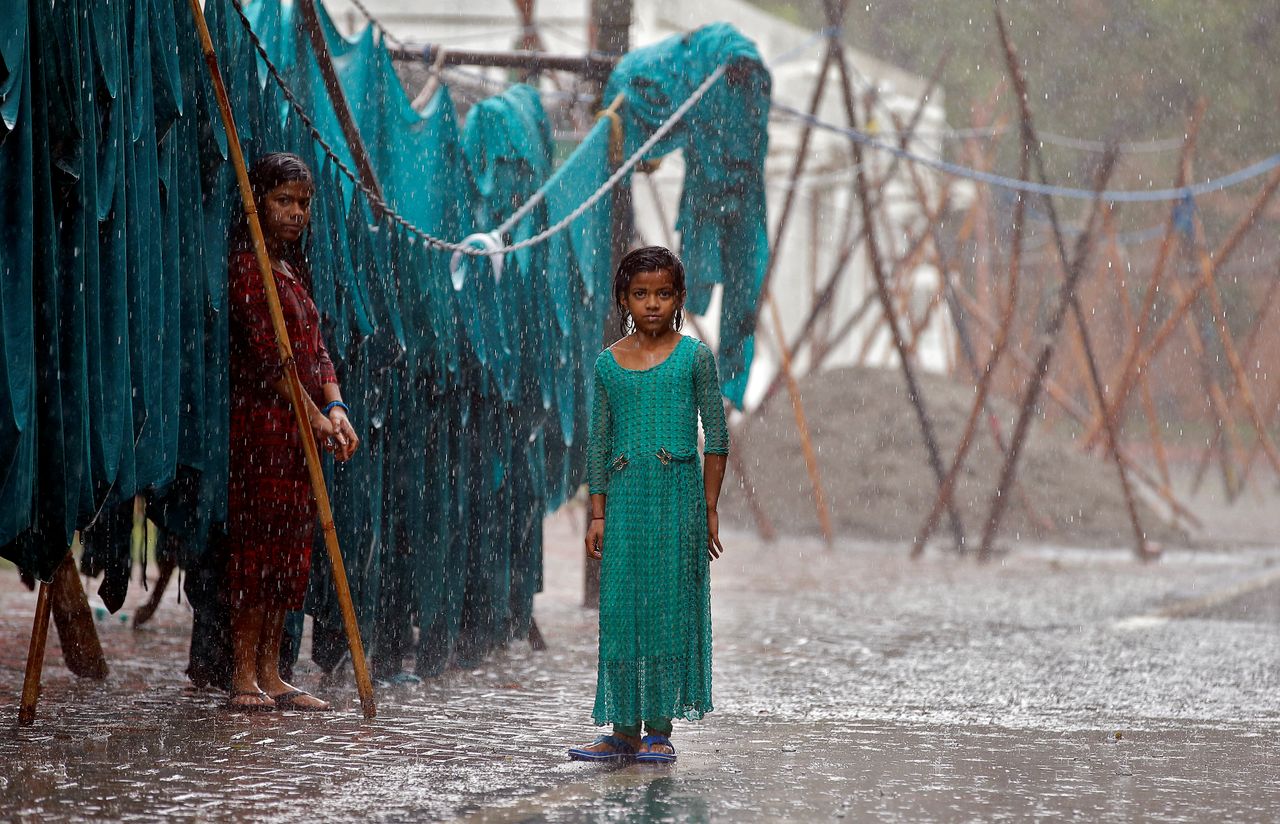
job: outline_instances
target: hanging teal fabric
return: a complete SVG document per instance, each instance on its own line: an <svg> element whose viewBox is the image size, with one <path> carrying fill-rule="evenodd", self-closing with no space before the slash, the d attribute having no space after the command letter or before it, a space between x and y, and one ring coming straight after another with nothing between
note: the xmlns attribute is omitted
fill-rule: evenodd
<svg viewBox="0 0 1280 824"><path fill-rule="evenodd" d="M8 544L31 525L36 449L36 386L34 276L36 261L35 233L38 222L47 233L49 216L36 210L50 205L47 144L34 140L38 103L33 94L33 75L40 75L35 84L43 90L43 68L30 66L28 47L28 20L26 3L10 3L0 10L0 189L7 194L0 202L0 547Z"/></svg>
<svg viewBox="0 0 1280 824"><path fill-rule="evenodd" d="M64 554L74 531L141 491L153 497L148 513L184 539L183 564L192 564L225 517L227 474L227 238L239 204L224 131L183 0L25 0L0 7L0 182L10 196L0 210L0 553L47 580ZM418 672L437 673L451 658L467 664L530 627L533 594L541 585L540 519L581 484L588 394L584 370L600 347L609 306L609 197L602 198L559 235L506 257L500 278L487 258L470 259L455 280L449 254L375 218L367 200L321 151L255 51L230 0L207 0L206 12L247 158L282 149L302 154L317 176L308 254L325 336L366 446L350 465L325 467L359 618L377 656L398 657L410 614L419 622ZM370 30L348 43L319 7L322 30L388 202L418 228L451 240L496 227L544 183L546 199L508 232L507 241L528 239L571 213L609 177L609 126L602 122L564 163L553 169L550 128L536 91L522 86L474 108L463 136L448 89L441 89L421 114L412 110L383 46ZM261 0L247 9L268 53L334 153L351 167L351 153L292 4ZM321 635L338 625L327 565L317 556L310 602ZM750 73L725 80L753 89ZM735 43L727 33L707 54Z"/></svg>
<svg viewBox="0 0 1280 824"><path fill-rule="evenodd" d="M689 308L697 314L706 311L713 284L723 284L719 360L725 396L740 407L753 354L756 306L768 256L764 180L771 78L754 44L729 25L719 22L625 55L611 76L604 99L625 92L627 102L620 110L626 126L627 153L635 151L718 66L727 65L726 73L649 154L656 158L678 149L683 150L686 172L677 225L689 283Z"/></svg>

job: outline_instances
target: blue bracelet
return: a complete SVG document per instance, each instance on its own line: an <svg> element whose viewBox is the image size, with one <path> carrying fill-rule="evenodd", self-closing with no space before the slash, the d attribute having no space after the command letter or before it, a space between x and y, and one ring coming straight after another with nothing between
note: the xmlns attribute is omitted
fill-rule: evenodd
<svg viewBox="0 0 1280 824"><path fill-rule="evenodd" d="M350 411L348 406L341 400L336 400L329 402L323 410L323 414L327 417L334 408L341 408L345 412L349 414Z"/></svg>

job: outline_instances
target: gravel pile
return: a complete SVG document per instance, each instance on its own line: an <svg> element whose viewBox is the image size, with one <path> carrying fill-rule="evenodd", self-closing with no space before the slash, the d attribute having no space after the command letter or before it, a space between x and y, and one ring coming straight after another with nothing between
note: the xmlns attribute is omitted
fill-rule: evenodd
<svg viewBox="0 0 1280 824"><path fill-rule="evenodd" d="M844 368L802 379L801 394L836 532L851 537L910 541L933 502L936 482L901 373L890 369ZM1032 507L1052 528L1037 527L1017 493L1006 510L1001 535L1007 543L1040 542L1093 546L1132 546L1132 536L1115 468L1107 461L1082 453L1068 436L1033 427L1019 463L1018 480ZM817 518L789 397L784 390L749 418L733 444L745 461L759 500L780 534L818 534ZM982 421L954 496L970 544L978 543L1002 459L987 423ZM921 391L934 424L946 466L954 455L974 394L974 388L937 375L920 375ZM730 468L723 507L726 523L741 527L753 526L738 475ZM1152 541L1178 541L1184 537L1139 502L1141 520ZM992 399L990 407L998 416L1007 441L1017 411L1006 401ZM950 539L945 517L933 540Z"/></svg>

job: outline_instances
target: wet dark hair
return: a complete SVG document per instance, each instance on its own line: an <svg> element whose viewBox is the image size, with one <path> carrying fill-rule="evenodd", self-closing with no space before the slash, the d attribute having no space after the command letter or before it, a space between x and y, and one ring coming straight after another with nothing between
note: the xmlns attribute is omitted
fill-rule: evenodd
<svg viewBox="0 0 1280 824"><path fill-rule="evenodd" d="M248 173L256 208L262 215L264 198L269 192L282 184L299 181L315 186L313 174L304 160L296 154L285 152L272 152L259 157L251 166ZM252 241L247 219L237 198L237 210L230 237L232 253L252 249ZM310 272L305 253L306 246L310 236L310 226L285 254L285 260L296 270L300 270L309 289Z"/></svg>
<svg viewBox="0 0 1280 824"><path fill-rule="evenodd" d="M670 275L674 289L683 298L686 292L685 268L680 258L667 248L659 246L646 246L627 253L619 264L614 276L613 293L618 314L621 333L625 336L634 330L634 322L625 305L625 297L635 276L641 272L664 271ZM673 327L678 331L683 327L683 303L675 314Z"/></svg>

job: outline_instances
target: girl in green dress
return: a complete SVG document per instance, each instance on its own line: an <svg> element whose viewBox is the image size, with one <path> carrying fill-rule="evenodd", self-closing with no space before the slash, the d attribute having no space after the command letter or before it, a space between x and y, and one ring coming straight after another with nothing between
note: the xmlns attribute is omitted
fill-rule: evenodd
<svg viewBox="0 0 1280 824"><path fill-rule="evenodd" d="M613 724L613 734L569 751L570 759L596 761L674 761L677 755L669 739L674 717L695 720L712 710L709 563L723 551L718 534L717 504L725 471L728 436L714 355L704 343L680 334L686 290L683 263L665 247L646 247L627 254L614 276L614 294L624 337L596 358L593 407L588 449L588 478L592 517L586 537L586 554L601 561L598 682L593 717L597 725ZM699 417L705 434L705 467L699 467L697 449Z"/></svg>

